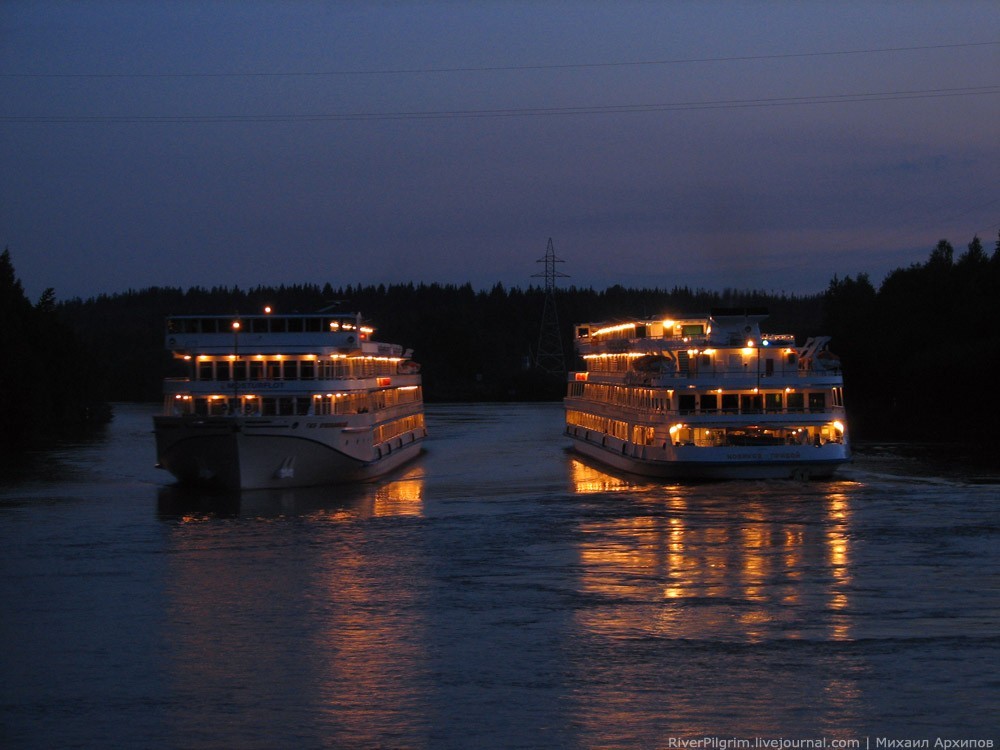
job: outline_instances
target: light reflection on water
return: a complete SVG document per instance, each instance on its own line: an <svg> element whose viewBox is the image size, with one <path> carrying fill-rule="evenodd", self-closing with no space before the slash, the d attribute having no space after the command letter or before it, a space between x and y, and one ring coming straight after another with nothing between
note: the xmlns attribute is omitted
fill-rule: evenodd
<svg viewBox="0 0 1000 750"><path fill-rule="evenodd" d="M0 691L0 722L15 747L138 745L146 747L656 747L670 737L985 736L999 691L992 665L1000 655L996 485L899 470L912 459L882 446L832 482L736 482L670 485L609 472L564 450L558 405L438 405L428 409L428 453L382 481L362 485L218 495L182 490L148 467L153 457L134 451L148 436L149 409L121 411L106 440L56 459L73 467L64 480L41 474L0 489L0 558L4 601L2 673L11 677Z"/></svg>
<svg viewBox="0 0 1000 750"><path fill-rule="evenodd" d="M782 706L801 706L802 694L823 695L809 715L829 736L854 737L863 708L853 665L827 658L825 667L837 666L830 677L820 680L787 665L808 656L817 645L851 641L850 572L851 483L835 482L816 485L786 484L787 494L776 495L773 483L653 485L639 479L609 474L578 458L569 459L570 484L578 493L632 493L637 513L604 513L581 525L579 552L582 591L594 597L592 605L575 609L577 622L590 638L589 654L605 651L620 657L600 661L604 676L595 675L590 657L582 662L579 683L597 688L579 691L590 733L598 740L641 744L650 737L641 727L657 710L672 717L663 723L663 732L680 723L694 736L717 736L722 726L739 736L772 736L789 728ZM632 686L624 700L619 686ZM613 712L593 709L613 705Z"/></svg>

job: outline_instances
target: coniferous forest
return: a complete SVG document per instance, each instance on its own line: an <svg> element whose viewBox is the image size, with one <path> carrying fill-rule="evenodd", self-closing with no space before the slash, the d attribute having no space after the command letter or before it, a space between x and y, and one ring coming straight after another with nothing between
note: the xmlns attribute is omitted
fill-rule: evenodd
<svg viewBox="0 0 1000 750"><path fill-rule="evenodd" d="M5 446L29 446L107 419L110 401L159 401L162 377L178 373L163 346L165 316L172 314L250 314L268 305L281 312L360 311L377 329L376 338L410 347L422 366L426 401L558 400L564 383L533 366L538 350L545 294L541 287L474 289L470 285L404 284L369 286L324 284L253 288L153 288L59 302L50 289L34 304L25 295L7 250L0 257L0 335L5 355L0 366L0 419ZM801 296L734 290L583 288L556 289L555 300L567 370L575 367L572 324L628 317L708 312L713 307L768 307L767 332L794 332L799 343L816 334L832 335L831 349L840 355L845 371L846 401L855 440L998 441L992 426L1000 419L1000 396L992 386L1000 360L1000 239L989 253L977 237L957 256L950 242L941 240L925 262L892 271L877 288L865 274L833 278L824 294Z"/></svg>

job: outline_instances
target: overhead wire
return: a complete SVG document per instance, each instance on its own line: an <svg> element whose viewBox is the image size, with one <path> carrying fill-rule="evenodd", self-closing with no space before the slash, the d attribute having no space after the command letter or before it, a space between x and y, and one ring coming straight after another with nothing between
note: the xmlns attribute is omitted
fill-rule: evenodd
<svg viewBox="0 0 1000 750"><path fill-rule="evenodd" d="M24 72L0 73L0 78L65 78L70 79L133 78L235 78L352 76L404 75L454 73L562 70L642 66L656 66L724 62L739 62L889 53L981 47L1000 45L1000 40L949 44L923 45L862 49L708 57L625 61L478 66L341 70L286 72L273 71L160 73L42 73Z"/></svg>
<svg viewBox="0 0 1000 750"><path fill-rule="evenodd" d="M0 122L33 124L84 123L244 123L383 120L418 120L467 118L560 116L748 108L883 101L1000 94L1000 84L983 86L790 97L639 104L463 110L332 113L224 115L67 115L0 115Z"/></svg>

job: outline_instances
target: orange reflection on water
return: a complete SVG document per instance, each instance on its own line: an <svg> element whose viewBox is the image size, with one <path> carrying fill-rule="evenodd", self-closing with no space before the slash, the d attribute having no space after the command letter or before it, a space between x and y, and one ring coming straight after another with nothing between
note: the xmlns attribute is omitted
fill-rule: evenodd
<svg viewBox="0 0 1000 750"><path fill-rule="evenodd" d="M582 591L606 597L608 604L581 610L587 629L611 635L642 633L673 638L757 642L770 639L824 638L849 639L849 539L850 509L847 496L841 492L796 494L796 486L726 483L662 487L611 475L574 459L569 464L572 485L581 493L611 492L632 494L622 498L622 514L585 522L579 551Z"/></svg>
<svg viewBox="0 0 1000 750"><path fill-rule="evenodd" d="M399 727L404 734L417 731L414 723L425 715L423 678L425 667L425 624L420 616L424 608L420 600L420 586L413 579L412 561L405 552L396 554L382 546L374 556L355 549L348 554L338 553L323 556L316 587L325 591L324 629L316 635L313 645L314 662L320 666L315 694L319 702L318 710L330 727L327 736L334 747L340 744L362 747L375 747L384 741L385 726ZM394 578L394 585L385 586L385 576Z"/></svg>
<svg viewBox="0 0 1000 750"><path fill-rule="evenodd" d="M599 470L575 458L570 458L569 463L571 483L574 491L578 494L625 491L634 489L637 485L632 480L621 477L617 477Z"/></svg>
<svg viewBox="0 0 1000 750"><path fill-rule="evenodd" d="M841 493L831 493L826 499L829 524L826 528L828 563L833 582L829 599L829 605L832 612L830 637L834 640L849 640L851 636L851 621L848 611L850 602L847 591L851 583L849 530L850 526L850 506L847 497Z"/></svg>
<svg viewBox="0 0 1000 750"><path fill-rule="evenodd" d="M424 485L423 476L415 471L396 480L381 486L376 492L374 500L373 515L378 516L420 516L423 512L423 491Z"/></svg>
<svg viewBox="0 0 1000 750"><path fill-rule="evenodd" d="M579 525L579 586L589 602L573 614L587 641L586 655L577 664L581 689L574 696L582 747L647 746L649 738L635 733L650 716L664 716L664 726L681 727L687 736L717 736L721 716L726 716L725 731L744 736L775 736L781 733L783 717L794 716L817 691L836 715L857 715L863 710L858 685L844 675L818 676L797 668L802 652L787 644L800 640L816 643L850 638L851 524L850 498L837 485L747 482L654 486L612 476L571 462L570 481L582 494L615 493L595 498ZM713 704L723 707L724 714L712 713Z"/></svg>
<svg viewBox="0 0 1000 750"><path fill-rule="evenodd" d="M301 704L305 735L327 737L330 746L375 747L384 741L385 726L399 727L403 736L418 736L424 729L413 724L425 715L425 662L421 567L413 549L384 544L385 525L375 534L369 519L422 514L424 477L416 469L380 483L249 493L223 505L216 502L205 510L170 515L181 522L171 527L169 582L168 640L176 646L170 674L179 694L199 695L207 703L194 712L176 717L177 726L186 733L204 731L205 717L240 711L266 711L278 693L288 693L287 705ZM243 736L238 726L216 728L223 738L218 746L249 746L261 738ZM304 624L306 629L278 632L278 623Z"/></svg>

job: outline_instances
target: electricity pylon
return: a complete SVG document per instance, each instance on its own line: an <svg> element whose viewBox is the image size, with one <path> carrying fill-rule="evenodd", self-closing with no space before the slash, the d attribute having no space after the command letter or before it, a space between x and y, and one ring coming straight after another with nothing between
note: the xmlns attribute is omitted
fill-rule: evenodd
<svg viewBox="0 0 1000 750"><path fill-rule="evenodd" d="M545 277L545 296L535 364L537 368L554 375L564 374L566 370L555 297L555 288L556 278L568 278L568 274L557 272L555 264L566 262L556 257L552 239L549 238L545 257L536 261L544 264L544 273L534 274L532 278Z"/></svg>

